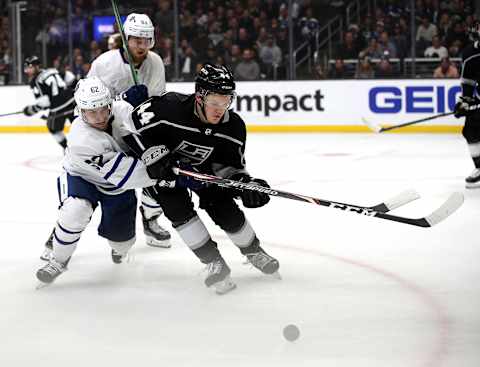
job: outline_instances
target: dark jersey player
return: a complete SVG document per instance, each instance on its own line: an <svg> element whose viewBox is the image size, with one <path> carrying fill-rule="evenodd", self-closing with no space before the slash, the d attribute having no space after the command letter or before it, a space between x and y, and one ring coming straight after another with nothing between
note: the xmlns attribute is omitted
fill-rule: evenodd
<svg viewBox="0 0 480 367"><path fill-rule="evenodd" d="M229 109L235 96L235 84L231 72L225 67L206 64L197 75L195 82L195 93L190 95L171 93L149 99L135 109L132 114L132 119L138 134L128 136L126 140L131 149L146 163L148 172L151 178L161 179L172 183L169 188L156 186L149 189L149 193L162 207L166 216L170 220L180 236L202 263L207 264L208 272L205 282L207 287L214 286L217 292L223 294L236 287L230 276L230 270L204 224L195 211L190 193L194 192L199 198L199 207L205 210L212 219L228 236L252 265L266 274L277 274L279 262L263 250L255 232L234 199L241 199L244 207L253 208L261 207L269 202L269 196L263 193L250 191L240 191L191 182L185 182L173 175L172 168L175 164L188 165L192 170L268 187L265 180L252 178L247 171L245 161L246 126L241 116Z"/></svg>
<svg viewBox="0 0 480 367"><path fill-rule="evenodd" d="M480 110L474 107L480 103L478 96L480 91L479 87L480 79L480 23L476 22L469 30L469 34L470 38L473 42L466 47L462 52L462 57L463 61L461 77L462 93L460 100L455 107L455 115L457 118L466 116L462 133L466 140L475 167L471 175L466 178L466 188L480 188Z"/></svg>
<svg viewBox="0 0 480 367"><path fill-rule="evenodd" d="M40 61L37 56L30 56L25 59L24 66L24 71L28 78L30 87L34 94L35 100L34 104L26 106L23 111L25 115L30 116L35 114L40 111L49 109L50 112L47 119L47 128L57 142L65 149L67 144L67 141L63 131L66 119L72 122L74 118L73 114L75 105L72 87L68 86L57 70L53 68L47 69L42 69Z"/></svg>

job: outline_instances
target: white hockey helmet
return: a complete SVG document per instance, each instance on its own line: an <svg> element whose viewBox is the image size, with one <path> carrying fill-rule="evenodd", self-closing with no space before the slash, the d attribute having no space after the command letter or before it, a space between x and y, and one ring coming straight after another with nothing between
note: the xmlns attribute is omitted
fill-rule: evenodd
<svg viewBox="0 0 480 367"><path fill-rule="evenodd" d="M95 76L83 79L78 82L75 89L74 98L77 105L78 109L83 110L91 110L100 108L106 106L110 106L112 103L112 99L111 94L109 90L103 82L98 77Z"/></svg>
<svg viewBox="0 0 480 367"><path fill-rule="evenodd" d="M152 22L148 15L144 14L133 13L128 15L123 25L125 36L127 40L131 36L150 39L150 48L154 47L155 41L155 36L154 27Z"/></svg>

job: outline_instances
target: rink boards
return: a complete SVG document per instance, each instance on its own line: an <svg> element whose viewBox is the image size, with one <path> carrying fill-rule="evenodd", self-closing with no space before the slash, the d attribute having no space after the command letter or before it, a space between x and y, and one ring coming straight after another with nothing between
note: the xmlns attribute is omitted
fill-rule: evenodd
<svg viewBox="0 0 480 367"><path fill-rule="evenodd" d="M461 91L459 79L424 79L422 80L349 80L325 81L237 82L237 97L232 108L241 115L247 124L249 131L264 132L366 132L370 130L362 123L362 118L384 125L393 125L452 111ZM33 96L28 86L0 86L0 114L21 111L25 105L33 102ZM40 113L32 117L27 117L22 114L0 118L0 132L46 132L45 121ZM420 132L453 133L460 131L463 121L449 116L394 131L395 132ZM195 90L193 83L167 83L167 90L183 93L191 93Z"/></svg>

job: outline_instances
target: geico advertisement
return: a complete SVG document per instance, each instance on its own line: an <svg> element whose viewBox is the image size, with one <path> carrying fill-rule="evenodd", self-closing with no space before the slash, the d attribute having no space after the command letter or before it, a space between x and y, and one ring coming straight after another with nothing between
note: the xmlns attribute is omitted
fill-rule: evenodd
<svg viewBox="0 0 480 367"><path fill-rule="evenodd" d="M232 108L241 115L248 125L363 125L362 118L383 123L399 123L429 116L434 114L452 111L461 91L459 80L370 80L253 82L237 82L237 95ZM0 87L0 114L21 111L25 105L33 102L33 96L27 85L17 87ZM0 118L0 125L43 125L46 121L41 119L42 112L33 117L26 117L21 114ZM167 91L174 91L182 93L194 93L194 83L167 83ZM460 125L464 122L450 116L432 121L433 124Z"/></svg>

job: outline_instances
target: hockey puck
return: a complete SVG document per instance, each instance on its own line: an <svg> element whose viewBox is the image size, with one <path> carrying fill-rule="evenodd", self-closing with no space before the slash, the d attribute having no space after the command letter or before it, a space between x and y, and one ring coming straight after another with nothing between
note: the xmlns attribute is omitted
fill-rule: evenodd
<svg viewBox="0 0 480 367"><path fill-rule="evenodd" d="M285 326L283 330L283 335L286 340L292 342L298 339L300 335L300 333L299 329L296 325L292 324L288 324L290 325Z"/></svg>

